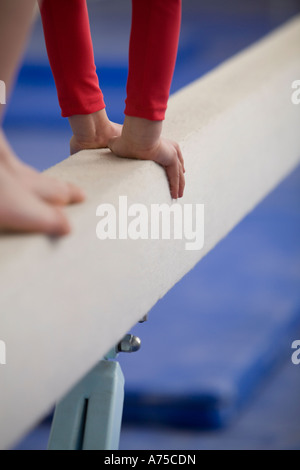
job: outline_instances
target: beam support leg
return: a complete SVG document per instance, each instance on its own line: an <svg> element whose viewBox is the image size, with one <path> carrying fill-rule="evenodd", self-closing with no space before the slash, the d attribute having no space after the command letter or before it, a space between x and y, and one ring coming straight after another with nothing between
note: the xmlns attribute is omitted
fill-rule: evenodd
<svg viewBox="0 0 300 470"><path fill-rule="evenodd" d="M48 450L118 450L124 402L124 377L118 362L104 359L73 388L61 401L56 407L49 440Z"/></svg>

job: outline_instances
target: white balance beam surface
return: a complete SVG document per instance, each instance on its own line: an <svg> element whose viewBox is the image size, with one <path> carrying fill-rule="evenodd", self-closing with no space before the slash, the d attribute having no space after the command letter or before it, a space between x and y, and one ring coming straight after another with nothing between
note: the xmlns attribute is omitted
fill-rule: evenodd
<svg viewBox="0 0 300 470"><path fill-rule="evenodd" d="M150 209L151 204L172 204L164 170L154 163L118 158L106 150L84 151L71 157L48 171L52 176L77 183L87 192L86 203L66 209L73 228L71 236L55 240L42 236L0 236L0 339L5 358L0 365L0 447L8 448L41 419L66 392L135 324L205 255L224 237L284 178L298 165L300 156L300 106L292 103L293 83L300 78L300 19L299 16L269 36L231 59L204 77L175 94L170 100L164 134L181 144L186 166L186 195L177 204L203 204L205 215L203 249L186 251L185 239L118 239L99 240L95 233L99 219L95 212L100 204L111 204L118 210L120 196L126 196L128 204L140 203Z"/></svg>

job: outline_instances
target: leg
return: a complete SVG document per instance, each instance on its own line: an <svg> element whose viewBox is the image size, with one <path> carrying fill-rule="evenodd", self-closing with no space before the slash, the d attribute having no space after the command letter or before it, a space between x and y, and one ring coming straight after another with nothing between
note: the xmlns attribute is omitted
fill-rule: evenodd
<svg viewBox="0 0 300 470"><path fill-rule="evenodd" d="M0 63L1 79L5 82L8 95L11 93L16 72L18 65L29 35L34 15L35 0L25 0L21 1L17 0L1 0L0 5ZM0 120L2 124L4 105L0 105Z"/></svg>
<svg viewBox="0 0 300 470"><path fill-rule="evenodd" d="M27 231L39 231L51 234L61 235L69 232L69 224L60 209L49 205L46 201L57 204L65 204L71 202L78 202L83 199L82 193L72 186L62 183L56 183L20 162L14 154L6 140L2 130L0 130L0 230ZM1 0L0 5L0 63L1 79L5 83L8 96L11 92L18 64L29 34L34 14L35 0ZM5 106L0 104L0 124L2 124Z"/></svg>

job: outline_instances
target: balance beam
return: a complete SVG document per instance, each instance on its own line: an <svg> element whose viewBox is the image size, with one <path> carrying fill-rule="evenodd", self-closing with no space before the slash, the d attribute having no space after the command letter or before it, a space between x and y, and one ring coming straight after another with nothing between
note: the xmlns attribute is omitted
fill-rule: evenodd
<svg viewBox="0 0 300 470"><path fill-rule="evenodd" d="M66 209L73 228L72 234L62 239L52 239L38 235L0 236L0 276L1 284L0 307L0 338L6 349L6 364L0 364L0 448L9 448L43 417L63 395L97 363L157 302L221 240L282 180L297 166L300 160L300 107L292 103L293 83L300 78L300 17L297 17L270 35L171 97L164 131L166 136L180 142L186 163L186 192L179 204L205 204L205 238L202 250L185 250L185 240L119 240L99 240L96 235L97 218L96 211L100 204L109 203L118 208L119 196L127 196L129 203L141 203L149 208L152 203L172 203L164 170L154 163L114 157L108 150L82 151L48 170L49 175L76 183L87 192L86 203Z"/></svg>

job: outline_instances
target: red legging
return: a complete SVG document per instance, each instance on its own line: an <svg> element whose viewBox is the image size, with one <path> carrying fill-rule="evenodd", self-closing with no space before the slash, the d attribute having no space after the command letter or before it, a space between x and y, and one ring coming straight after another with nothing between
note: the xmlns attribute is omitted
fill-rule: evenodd
<svg viewBox="0 0 300 470"><path fill-rule="evenodd" d="M164 119L176 60L181 20L181 0L132 0L132 21L129 54L129 69L125 115L160 121ZM43 0L41 11L46 44L50 63L55 80L62 116L67 117L78 114L89 114L105 108L103 95L100 89L94 61L94 56L86 0Z"/></svg>

